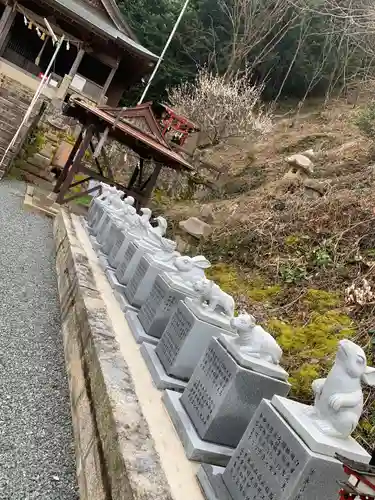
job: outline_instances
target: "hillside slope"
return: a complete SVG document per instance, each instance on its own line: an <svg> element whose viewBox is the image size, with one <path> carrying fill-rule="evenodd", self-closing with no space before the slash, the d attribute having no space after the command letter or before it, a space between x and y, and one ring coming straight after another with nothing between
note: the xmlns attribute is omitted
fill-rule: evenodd
<svg viewBox="0 0 375 500"><path fill-rule="evenodd" d="M196 248L196 252L203 252L214 265L209 274L227 291L234 294L239 308L247 308L275 335L284 351L284 364L289 371L293 387L293 396L305 401L311 398L311 381L326 372L331 365L338 338L350 337L368 350L370 364L372 360L369 331L374 322L375 290L375 216L374 212L375 158L372 142L363 137L355 124L360 108L338 100L325 108L314 108L301 113L298 117L278 116L273 134L255 145L241 141L210 152L211 161L229 166L228 177L221 179L218 194L200 193L195 200L174 203L167 212L167 217L177 222L200 213L202 204L210 205L214 214L214 233ZM290 168L285 160L289 155L307 150L314 150L314 171L306 183L287 173ZM362 444L371 448L375 441L371 431L375 421L374 399L369 392L366 409L359 433Z"/></svg>

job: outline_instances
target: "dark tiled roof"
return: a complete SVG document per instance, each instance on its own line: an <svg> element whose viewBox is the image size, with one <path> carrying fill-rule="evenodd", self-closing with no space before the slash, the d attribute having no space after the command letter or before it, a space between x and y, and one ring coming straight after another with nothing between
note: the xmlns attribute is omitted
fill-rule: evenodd
<svg viewBox="0 0 375 500"><path fill-rule="evenodd" d="M74 15L78 17L89 27L93 28L104 35L109 39L138 53L152 60L157 60L158 56L154 54L137 42L133 40L120 30L108 19L107 19L88 5L79 0L53 0L54 4L61 7L61 9L74 17Z"/></svg>
<svg viewBox="0 0 375 500"><path fill-rule="evenodd" d="M116 131L121 133L117 134L118 138L121 134L120 142L129 145L129 141L136 141L142 144L144 149L148 149L150 155L171 168L178 170L194 170L192 166L180 155L171 149L161 136L156 135L152 136L146 133L127 121L120 119L116 125ZM70 108L80 108L100 120L104 122L111 127L110 136L115 135L115 131L113 130L113 126L116 120L113 109L102 107L100 108L92 106L78 98L72 98L70 102ZM141 105L140 110L147 105ZM69 116L75 116L79 119L75 114ZM130 113L131 109L126 111ZM131 108L135 110L138 108Z"/></svg>

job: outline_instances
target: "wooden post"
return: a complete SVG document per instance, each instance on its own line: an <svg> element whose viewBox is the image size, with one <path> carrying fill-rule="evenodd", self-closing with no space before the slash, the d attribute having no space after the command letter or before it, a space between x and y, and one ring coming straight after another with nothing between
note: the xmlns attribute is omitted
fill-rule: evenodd
<svg viewBox="0 0 375 500"><path fill-rule="evenodd" d="M78 70L83 58L85 54L85 50L83 48L79 48L74 62L73 63L68 76L70 76L72 79L75 76Z"/></svg>
<svg viewBox="0 0 375 500"><path fill-rule="evenodd" d="M102 104L104 100L109 87L112 81L117 70L117 66L112 68L102 89L99 99L98 103L101 104Z"/></svg>
<svg viewBox="0 0 375 500"><path fill-rule="evenodd" d="M74 159L73 163L68 172L57 197L56 202L60 204L64 201L64 197L70 186L75 175L79 170L82 159L85 153L89 146L91 140L94 133L95 128L92 123L85 131L85 135L77 152Z"/></svg>
<svg viewBox="0 0 375 500"><path fill-rule="evenodd" d="M82 131L81 131L72 149L66 162L63 170L58 178L54 188L53 191L54 193L58 193L60 189L60 187L66 178L67 175L70 167L73 161L75 155L81 143L83 138L82 135Z"/></svg>
<svg viewBox="0 0 375 500"><path fill-rule="evenodd" d="M154 187L156 184L157 179L162 167L161 163L158 162L154 167L154 170L152 174L149 178L144 189L141 194L143 197L146 203L148 204L149 198L151 197L152 191Z"/></svg>
<svg viewBox="0 0 375 500"><path fill-rule="evenodd" d="M13 5L7 4L0 20L0 54L1 56L5 48L5 44L8 38L9 33L16 15L16 12Z"/></svg>

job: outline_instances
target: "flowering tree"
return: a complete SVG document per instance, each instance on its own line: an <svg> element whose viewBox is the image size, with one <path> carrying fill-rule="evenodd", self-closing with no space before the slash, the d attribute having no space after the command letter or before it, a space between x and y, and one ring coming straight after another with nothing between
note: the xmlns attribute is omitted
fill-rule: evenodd
<svg viewBox="0 0 375 500"><path fill-rule="evenodd" d="M231 137L257 136L269 132L272 127L271 114L265 110L261 103L262 86L253 85L249 83L249 76L246 72L242 75L236 75L229 80L223 76L216 75L203 68L198 73L193 83L183 83L179 86L169 90L168 94L172 107L198 125L203 132L207 134L211 145L215 145Z"/></svg>

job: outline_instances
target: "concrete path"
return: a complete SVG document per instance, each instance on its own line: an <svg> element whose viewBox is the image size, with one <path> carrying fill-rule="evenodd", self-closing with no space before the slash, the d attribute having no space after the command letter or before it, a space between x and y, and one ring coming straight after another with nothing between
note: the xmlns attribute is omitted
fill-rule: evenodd
<svg viewBox="0 0 375 500"><path fill-rule="evenodd" d="M26 187L22 182L0 181L0 499L19 500L77 500L73 439L68 389L64 366L63 347L60 329L60 313L55 270L54 246L52 234L52 219L25 212L22 205Z"/></svg>

